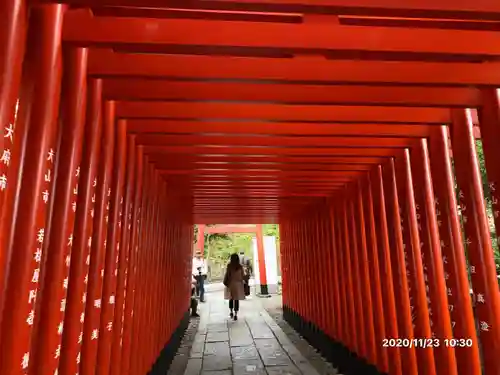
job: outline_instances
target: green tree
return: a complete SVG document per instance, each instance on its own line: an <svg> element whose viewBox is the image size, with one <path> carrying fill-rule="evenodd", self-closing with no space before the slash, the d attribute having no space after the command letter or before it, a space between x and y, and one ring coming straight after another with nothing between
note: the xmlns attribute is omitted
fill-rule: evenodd
<svg viewBox="0 0 500 375"><path fill-rule="evenodd" d="M204 257L208 257L208 251L211 244L215 246L217 249L221 247L219 244L227 243L231 239L227 233L204 233ZM199 229L197 223L194 226L194 244L198 243L197 242ZM206 227L213 227L219 224L207 224Z"/></svg>
<svg viewBox="0 0 500 375"><path fill-rule="evenodd" d="M481 140L476 140L476 151L478 156L478 160L482 179L483 188L486 204L486 208L488 217L491 240L494 251L496 265L497 269L497 273L500 274L500 252L498 243L497 238L497 232L494 221L493 214L493 207L490 188L485 161L484 154L483 146Z"/></svg>

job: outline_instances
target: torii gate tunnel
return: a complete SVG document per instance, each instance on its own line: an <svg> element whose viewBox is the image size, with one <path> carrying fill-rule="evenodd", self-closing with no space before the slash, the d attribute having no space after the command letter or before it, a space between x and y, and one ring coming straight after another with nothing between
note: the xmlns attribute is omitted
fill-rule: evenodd
<svg viewBox="0 0 500 375"><path fill-rule="evenodd" d="M187 322L194 223L280 224L284 317L345 374L382 373L394 375L500 375L500 298L490 225L500 231L500 94L500 2L496 0L317 0L60 0L0 0L0 152L0 374L165 374ZM482 139L488 182L484 192L474 137ZM487 204L492 204L492 220L487 215Z"/></svg>

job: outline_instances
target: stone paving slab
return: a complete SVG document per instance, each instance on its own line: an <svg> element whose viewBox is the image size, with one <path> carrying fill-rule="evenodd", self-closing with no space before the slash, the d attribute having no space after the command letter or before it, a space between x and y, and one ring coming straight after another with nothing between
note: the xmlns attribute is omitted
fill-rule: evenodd
<svg viewBox="0 0 500 375"><path fill-rule="evenodd" d="M320 375L315 370L286 337L286 335L267 313L258 299L242 301L238 321L234 321L229 318L229 310L221 292L210 293L210 300L200 306L201 319L189 355L189 360L184 375Z"/></svg>

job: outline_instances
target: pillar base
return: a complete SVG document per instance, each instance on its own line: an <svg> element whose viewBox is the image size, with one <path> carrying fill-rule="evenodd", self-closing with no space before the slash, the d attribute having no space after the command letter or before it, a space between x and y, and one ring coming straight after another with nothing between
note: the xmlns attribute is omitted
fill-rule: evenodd
<svg viewBox="0 0 500 375"><path fill-rule="evenodd" d="M269 295L268 285L266 284L260 284L260 295L265 296Z"/></svg>
<svg viewBox="0 0 500 375"><path fill-rule="evenodd" d="M348 375L388 375L378 371L376 367L368 363L365 359L358 356L341 343L333 339L323 332L316 326L302 317L296 312L285 305L283 307L283 318L316 349L330 362L338 369L341 374Z"/></svg>
<svg viewBox="0 0 500 375"><path fill-rule="evenodd" d="M190 320L190 312L188 311L183 317L180 322L178 326L172 335L169 341L165 346L156 361L152 368L147 375L163 375L167 373L176 354L180 346L183 337L187 328L188 328Z"/></svg>

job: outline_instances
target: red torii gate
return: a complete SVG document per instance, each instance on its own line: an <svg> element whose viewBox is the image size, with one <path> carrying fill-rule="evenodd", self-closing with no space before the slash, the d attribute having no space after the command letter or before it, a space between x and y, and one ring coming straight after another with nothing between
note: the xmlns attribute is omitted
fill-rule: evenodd
<svg viewBox="0 0 500 375"><path fill-rule="evenodd" d="M10 0L0 2L0 128L5 132L0 139L0 365L8 375L80 374L85 375L164 373L186 321L194 222L281 223L284 309L286 318L344 372L401 375L497 375L500 371L500 299L488 221L474 141L480 130L491 193L495 228L500 234L500 98L500 37L498 31L500 4L497 0L430 1L370 0L235 0L188 1L184 9L165 8L165 0ZM478 303L473 311L468 288L472 287ZM450 164L450 143L455 165Z"/></svg>
<svg viewBox="0 0 500 375"><path fill-rule="evenodd" d="M257 225L219 225L208 227L202 224L198 226L198 234L196 251L200 251L203 257L204 251L204 234L213 233L252 233L256 235L258 257L259 275L259 281L261 292L260 294L264 296L269 294L268 289L266 271L265 254L263 240L263 228L261 224Z"/></svg>

